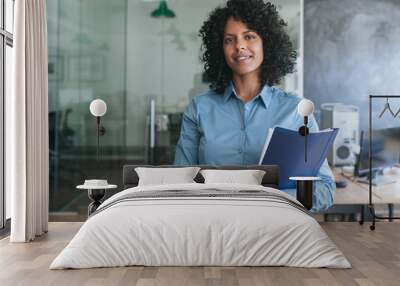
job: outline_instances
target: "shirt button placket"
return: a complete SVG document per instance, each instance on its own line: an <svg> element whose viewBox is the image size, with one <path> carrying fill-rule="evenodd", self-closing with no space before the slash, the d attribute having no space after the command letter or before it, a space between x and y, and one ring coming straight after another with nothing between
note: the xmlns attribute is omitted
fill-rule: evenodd
<svg viewBox="0 0 400 286"><path fill-rule="evenodd" d="M246 129L246 120L248 111L247 106L244 107L245 111L242 123L241 130L241 145L239 149L239 152L241 155L242 166L245 162L245 154L244 149L245 151L246 135L245 131Z"/></svg>

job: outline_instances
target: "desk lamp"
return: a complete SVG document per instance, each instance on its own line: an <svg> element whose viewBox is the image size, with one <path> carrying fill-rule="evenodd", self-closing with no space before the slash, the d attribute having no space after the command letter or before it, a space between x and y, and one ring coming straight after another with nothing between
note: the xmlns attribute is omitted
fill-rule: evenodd
<svg viewBox="0 0 400 286"><path fill-rule="evenodd" d="M89 108L92 115L96 117L97 126L96 130L97 136L97 161L99 161L99 138L105 134L105 129L104 127L100 125L100 118L106 114L107 108L106 102L100 99L95 99L90 103L90 107Z"/></svg>

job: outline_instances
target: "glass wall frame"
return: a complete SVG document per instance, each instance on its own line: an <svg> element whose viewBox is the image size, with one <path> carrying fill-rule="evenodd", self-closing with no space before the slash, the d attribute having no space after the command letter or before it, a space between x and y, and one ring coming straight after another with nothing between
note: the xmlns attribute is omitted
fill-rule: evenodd
<svg viewBox="0 0 400 286"><path fill-rule="evenodd" d="M6 98L9 94L11 85L10 76L10 71L12 67L12 58L11 49L13 46L13 34L14 8L14 0L1 0L0 5L0 228L5 228L9 210L9 204L5 203L9 200L9 194L7 197L5 186L5 111L5 102Z"/></svg>

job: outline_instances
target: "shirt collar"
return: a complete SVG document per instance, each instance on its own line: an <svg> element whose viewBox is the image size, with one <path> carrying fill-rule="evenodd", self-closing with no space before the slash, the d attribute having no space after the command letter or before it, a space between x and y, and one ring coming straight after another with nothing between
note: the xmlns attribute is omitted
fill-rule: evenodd
<svg viewBox="0 0 400 286"><path fill-rule="evenodd" d="M270 104L272 95L272 91L270 86L266 85L265 84L261 91L256 97L257 97L261 98L261 102L262 102L265 108L268 108ZM225 90L223 97L224 97L224 103L228 101L230 97L234 96L238 98L234 88L232 81L227 87Z"/></svg>
<svg viewBox="0 0 400 286"><path fill-rule="evenodd" d="M224 103L226 103L233 94L234 96L233 89L233 85L231 82L226 88L224 92L224 97L223 95L224 99Z"/></svg>
<svg viewBox="0 0 400 286"><path fill-rule="evenodd" d="M268 108L271 102L273 94L272 89L270 86L266 85L265 84L261 91L260 96L264 105L265 108Z"/></svg>

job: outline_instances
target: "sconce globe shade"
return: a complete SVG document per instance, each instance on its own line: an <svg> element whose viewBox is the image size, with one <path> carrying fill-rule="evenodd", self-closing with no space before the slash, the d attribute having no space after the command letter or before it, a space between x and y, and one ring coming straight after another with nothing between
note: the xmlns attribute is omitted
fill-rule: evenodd
<svg viewBox="0 0 400 286"><path fill-rule="evenodd" d="M314 105L312 101L307 99L303 99L299 102L298 107L298 112L301 116L305 117L311 115L314 111Z"/></svg>
<svg viewBox="0 0 400 286"><path fill-rule="evenodd" d="M94 99L90 104L90 108L89 106L90 111L93 116L99 117L103 116L106 112L107 111L107 107L106 102L100 99Z"/></svg>

